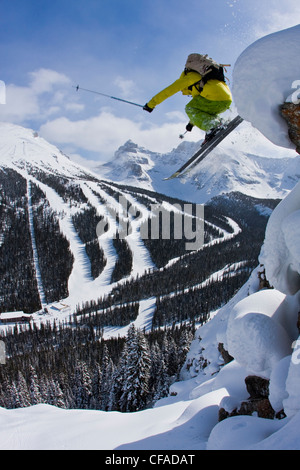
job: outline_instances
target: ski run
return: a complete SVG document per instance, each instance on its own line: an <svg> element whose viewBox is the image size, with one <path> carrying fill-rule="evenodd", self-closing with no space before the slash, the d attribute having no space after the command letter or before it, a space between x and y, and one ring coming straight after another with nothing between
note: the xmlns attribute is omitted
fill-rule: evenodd
<svg viewBox="0 0 300 470"><path fill-rule="evenodd" d="M109 221L109 231L98 239L107 262L103 270L96 279L92 279L90 261L86 253L84 244L79 237L72 222L72 217L77 209L67 204L54 189L36 179L22 170L18 170L27 181L29 208L30 229L34 255L34 261L40 297L43 309L52 312L41 316L39 311L31 316L36 323L52 321L63 321L68 318L83 301L95 300L95 294L104 296L109 294L115 286L124 283L129 280L143 275L146 271L156 269L140 235L140 226L151 214L150 210L131 195L126 192L119 190L123 198L135 207L141 214L136 221L131 221L132 232L125 238L131 249L133 259L131 273L117 283L111 283L111 275L117 259L116 251L113 245L113 236L119 228L116 219L111 216L112 212L123 215L124 207L96 183L77 181L88 201L87 203L96 209L98 215L103 216ZM51 304L46 305L40 274L38 258L35 242L30 188L32 183L36 184L45 193L51 208L58 217L61 233L66 237L70 244L70 248L74 258L73 268L68 283L69 296L59 302L69 307L58 312L51 309ZM137 319L133 322L135 326L146 331L151 330L151 321L155 306L155 299L151 297L140 301L139 313ZM242 230L234 220L227 218L228 223L232 230L227 231L208 222L210 226L222 231L219 238L214 239L203 245L203 249L218 243L223 243L235 237ZM222 269L210 275L207 280L190 288L200 288L206 285L211 280L221 280L223 276L231 272L233 276L238 272L238 266L234 263L231 267L227 265ZM115 336L126 336L129 326L122 328L105 327L104 332L104 338ZM168 203L164 201L165 208L169 210L179 210ZM167 263L166 268L177 262L179 258L174 258ZM4 329L8 327L1 324L0 328ZM175 295L170 291L169 296ZM99 196L103 203L99 203ZM151 203L158 203L152 199Z"/></svg>

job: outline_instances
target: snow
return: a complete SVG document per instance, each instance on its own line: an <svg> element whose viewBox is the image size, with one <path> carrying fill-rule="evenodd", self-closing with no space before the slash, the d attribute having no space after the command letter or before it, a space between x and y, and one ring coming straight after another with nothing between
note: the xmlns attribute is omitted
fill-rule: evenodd
<svg viewBox="0 0 300 470"><path fill-rule="evenodd" d="M272 285L284 292L288 294L295 294L300 288L300 250L299 246L300 226L300 182L294 189L282 202L275 210L271 218L267 227L264 246L260 258L260 262L265 265L267 278Z"/></svg>
<svg viewBox="0 0 300 470"><path fill-rule="evenodd" d="M4 312L0 314L0 316L1 320L5 320L12 319L16 318L17 319L21 317L26 317L27 313L26 315L23 311L16 311L12 312Z"/></svg>
<svg viewBox="0 0 300 470"><path fill-rule="evenodd" d="M283 399L283 405L286 415L290 417L297 413L300 409L300 398L299 394L300 380L300 374L299 361L295 361L294 354L291 357L286 383L286 391L288 396Z"/></svg>
<svg viewBox="0 0 300 470"><path fill-rule="evenodd" d="M233 309L229 318L227 330L227 345L229 354L233 356L237 361L248 369L249 373L260 374L268 376L273 366L282 358L291 353L291 346L293 338L290 337L282 324L287 313L284 295L276 290L267 290L258 292L248 297L237 304ZM291 318L296 324L297 318Z"/></svg>
<svg viewBox="0 0 300 470"><path fill-rule="evenodd" d="M249 46L240 56L235 65L233 75L233 96L238 113L249 122L274 144L282 147L296 149L289 139L287 126L279 112L279 106L289 99L296 81L300 79L300 64L299 60L300 52L300 24L291 28L265 36Z"/></svg>
<svg viewBox="0 0 300 470"><path fill-rule="evenodd" d="M82 176L93 175L90 171L76 163L74 163L56 147L40 137L36 137L36 133L33 130L24 128L10 123L0 122L0 145L1 165L11 167L15 167L21 170L31 166L35 166L43 170L56 174L56 173L74 177L76 174L78 177Z"/></svg>
<svg viewBox="0 0 300 470"><path fill-rule="evenodd" d="M211 320L197 330L181 374L182 381L172 384L169 396L158 401L152 409L131 413L78 410L65 410L42 404L26 408L10 410L0 409L0 449L77 449L134 450L140 449L161 450L247 450L300 450L300 367L298 354L300 342L297 320L300 309L300 183L298 183L272 213L267 227L265 241L261 251L260 264L237 294L219 310L211 313ZM278 114L278 106L289 96L292 82L299 77L300 25L263 38L247 49L238 60L234 72L234 96L239 113L275 144L289 149L293 148L288 139L285 124ZM218 422L219 407L231 412L249 397L244 380L250 374L270 379L270 402L276 412L284 410L286 417L272 420L255 416L234 416ZM141 327L149 322L155 299L146 299L141 303L137 326ZM259 290L258 273L264 269L272 289ZM225 365L218 349L219 342L235 357L233 361ZM12 145L6 152L23 170ZM81 281L91 288L97 286L91 280L88 284L81 265ZM50 191L47 195L54 205L61 209L61 204ZM71 243L76 255L80 247L74 233ZM70 208L61 222L66 234ZM65 171L71 171L70 165L66 160ZM118 332L106 331L107 336ZM87 192L94 188L91 184ZM201 367L207 361L207 367Z"/></svg>
<svg viewBox="0 0 300 470"><path fill-rule="evenodd" d="M151 297L151 298L140 301L139 306L139 311L136 320L131 323L123 327L105 327L104 329L103 338L106 339L119 336L122 337L126 337L129 329L132 324L138 329L142 330L145 329L145 331L150 331L152 326L152 320L156 305L156 297Z"/></svg>
<svg viewBox="0 0 300 470"><path fill-rule="evenodd" d="M218 423L214 428L208 440L207 449L210 450L240 450L251 449L251 447L261 441L263 441L270 435L277 431L280 426L280 422L273 421L255 417L245 416L241 417L237 416Z"/></svg>
<svg viewBox="0 0 300 470"><path fill-rule="evenodd" d="M288 393L285 387L286 382L289 368L291 360L291 356L287 356L282 359L274 366L270 377L269 398L271 405L275 412L280 412L284 408L283 401L288 397Z"/></svg>
<svg viewBox="0 0 300 470"><path fill-rule="evenodd" d="M295 154L294 150L283 149L270 142L256 129L250 123L245 121L229 136L198 166L185 177L169 181L163 181L163 178L169 176L190 158L192 154L200 148L201 142L183 142L176 148L164 155L151 152L130 142L119 148L114 157L111 161L94 169L100 176L116 182L124 183L169 195L184 200L205 203L214 196L232 191L239 191L250 196L260 198L282 198L286 196L297 182L300 174L300 157L294 158ZM233 110L225 118L231 119L235 116Z"/></svg>

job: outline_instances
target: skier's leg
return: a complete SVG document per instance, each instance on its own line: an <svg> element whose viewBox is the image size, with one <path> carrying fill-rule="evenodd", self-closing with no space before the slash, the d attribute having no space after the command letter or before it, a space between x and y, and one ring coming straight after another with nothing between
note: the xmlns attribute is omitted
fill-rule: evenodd
<svg viewBox="0 0 300 470"><path fill-rule="evenodd" d="M206 99L199 95L193 98L187 105L185 109L188 116L190 120L191 124L195 125L206 132L214 128L218 127L221 123L221 119L218 115L228 110L231 104L231 101L211 101Z"/></svg>
<svg viewBox="0 0 300 470"><path fill-rule="evenodd" d="M208 132L211 128L216 127L220 124L220 120L217 115L211 115L198 109L194 108L186 107L186 112L189 118L191 124L195 125L196 126L202 130L206 132Z"/></svg>

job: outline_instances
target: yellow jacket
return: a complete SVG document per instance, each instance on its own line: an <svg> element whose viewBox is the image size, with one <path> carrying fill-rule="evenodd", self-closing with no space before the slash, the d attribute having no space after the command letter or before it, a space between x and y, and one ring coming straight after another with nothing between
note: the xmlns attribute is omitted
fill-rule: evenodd
<svg viewBox="0 0 300 470"><path fill-rule="evenodd" d="M201 80L201 76L198 72L191 71L186 74L183 72L180 77L173 83L153 97L147 104L151 108L153 109L162 102L171 96L182 90L182 95L189 95L194 97L200 94L203 97L211 101L232 101L232 96L229 87L224 82L214 79L208 80L200 93L195 86L189 89L192 85Z"/></svg>

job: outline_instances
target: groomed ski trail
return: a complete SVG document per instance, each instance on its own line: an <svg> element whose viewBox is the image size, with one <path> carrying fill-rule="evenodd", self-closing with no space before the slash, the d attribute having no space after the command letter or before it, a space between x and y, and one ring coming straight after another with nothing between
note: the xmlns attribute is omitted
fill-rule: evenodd
<svg viewBox="0 0 300 470"><path fill-rule="evenodd" d="M151 331L152 327L152 321L153 315L155 311L156 305L156 297L150 297L150 298L139 301L139 312L137 317L134 321L127 325L123 327L115 326L117 327L104 327L103 338L107 339L120 336L121 337L126 337L129 329L131 325L135 325L136 329L145 330L146 332Z"/></svg>
<svg viewBox="0 0 300 470"><path fill-rule="evenodd" d="M60 228L62 234L66 237L70 244L70 250L74 257L74 261L72 270L68 282L69 297L61 300L70 306L72 311L74 311L77 305L82 303L82 297L91 300L97 297L95 282L91 275L91 267L89 259L86 253L84 244L80 239L76 231L72 222L72 210L53 189L30 176L30 179L44 192L52 210L56 213Z"/></svg>
<svg viewBox="0 0 300 470"><path fill-rule="evenodd" d="M132 264L132 268L130 276L134 277L139 276L149 269L155 268L155 266L146 247L140 235L140 225L151 213L142 205L136 201L133 197L129 197L129 195L119 190L120 195L136 207L141 213L141 217L139 217L135 220L130 214L124 214L124 209L120 203L113 197L108 194L105 190L101 189L97 183L89 183L89 186L97 192L106 203L110 207L119 214L120 218L129 219L132 230L132 233L126 236L126 240L131 250L133 259Z"/></svg>
<svg viewBox="0 0 300 470"><path fill-rule="evenodd" d="M99 244L100 248L104 251L104 255L106 260L106 264L103 270L98 277L94 282L97 283L97 287L102 290L106 287L106 288L111 287L111 277L117 260L117 256L116 251L113 245L113 235L115 232L117 227L116 227L113 219L108 212L105 207L100 202L98 198L95 194L95 191L97 194L96 188L92 187L91 184L81 182L80 186L85 196L88 200L91 205L96 209L98 215L103 217L108 220L110 229L106 234L107 235L98 239ZM96 235L96 226L95 228L95 237Z"/></svg>
<svg viewBox="0 0 300 470"><path fill-rule="evenodd" d="M33 213L31 193L31 181L29 178L27 181L27 195L28 205L29 227L31 237L31 241L33 253L33 257L34 265L36 276L37 286L41 304L43 305L46 304L46 299L43 287L42 278L39 266L39 259L36 244L34 227L33 218Z"/></svg>

